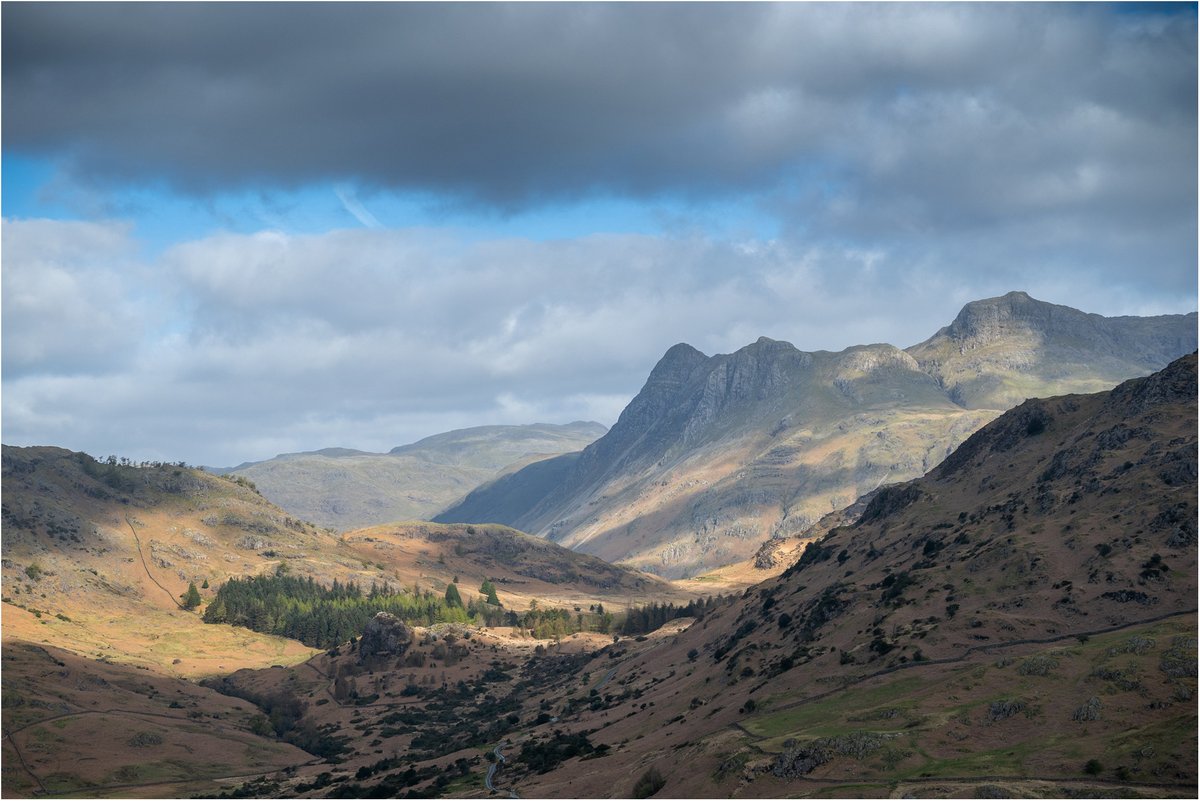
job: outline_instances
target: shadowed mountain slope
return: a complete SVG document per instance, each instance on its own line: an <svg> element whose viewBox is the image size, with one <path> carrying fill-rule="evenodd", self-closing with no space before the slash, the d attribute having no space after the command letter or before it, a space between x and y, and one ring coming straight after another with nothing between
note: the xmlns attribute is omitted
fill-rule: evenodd
<svg viewBox="0 0 1200 801"><path fill-rule="evenodd" d="M732 354L708 357L684 343L670 348L611 430L579 454L549 460L485 484L434 519L441 521L500 522L553 539L564 545L676 578L749 558L766 538L801 534L828 513L885 484L920 475L1005 407L978 408L982 400L1004 403L1020 389L1023 397L1066 390L1104 388L1132 375L1145 374L1196 346L1195 315L1108 319L1033 300L1020 292L968 305L953 324L907 352L889 345L857 346L838 353L801 351L789 344L764 338ZM960 377L973 370L984 371L969 387Z"/></svg>
<svg viewBox="0 0 1200 801"><path fill-rule="evenodd" d="M441 433L381 454L338 448L281 455L262 462L247 463L234 468L208 468L215 474L235 473L250 479L264 496L297 517L342 531L395 521L428 518L484 482L544 458L580 450L607 431L599 423L577 422L564 425L483 426Z"/></svg>

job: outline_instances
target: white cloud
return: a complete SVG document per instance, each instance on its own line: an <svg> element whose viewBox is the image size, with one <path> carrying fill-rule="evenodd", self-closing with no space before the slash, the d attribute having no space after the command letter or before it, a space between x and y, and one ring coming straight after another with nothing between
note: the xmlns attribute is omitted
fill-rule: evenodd
<svg viewBox="0 0 1200 801"><path fill-rule="evenodd" d="M563 422L585 418L611 424L667 347L684 340L708 353L730 352L764 335L813 351L882 340L903 346L923 339L951 320L963 302L1020 288L1044 299L1111 314L1143 309L1145 300L1081 287L1075 272L1022 263L994 273L945 270L955 244L946 244L929 266L884 246L800 247L780 241L722 243L701 237L595 236L549 242L508 239L465 244L436 231L355 229L306 236L220 234L179 245L151 262L136 260L129 230L119 225L5 223L4 414L6 443L56 444L90 451L222 465L332 445L381 450L451 428L492 423ZM1184 311L1194 307L1183 297L1177 306L1156 311Z"/></svg>
<svg viewBox="0 0 1200 801"><path fill-rule="evenodd" d="M380 222L362 203L357 197L352 186L347 185L339 185L334 188L334 192L342 206L364 226L370 228L377 228L382 227Z"/></svg>
<svg viewBox="0 0 1200 801"><path fill-rule="evenodd" d="M127 225L43 220L3 221L3 328L4 370L6 378L35 370L105 372L124 364L142 336L143 329L159 318L153 309L136 306L140 280Z"/></svg>

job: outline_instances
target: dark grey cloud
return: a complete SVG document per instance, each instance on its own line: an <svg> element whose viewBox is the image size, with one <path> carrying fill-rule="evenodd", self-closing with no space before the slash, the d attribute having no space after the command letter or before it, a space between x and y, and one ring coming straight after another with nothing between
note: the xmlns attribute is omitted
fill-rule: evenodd
<svg viewBox="0 0 1200 801"><path fill-rule="evenodd" d="M191 191L335 179L448 193L468 201L520 206L597 191L641 195L771 189L798 174L823 174L866 194L882 188L931 207L931 217L959 208L961 196L993 195L991 183L1050 169L1066 172L1097 160L1108 167L1141 155L1185 172L1194 155L1196 96L1196 14L1122 15L1105 6L1044 5L756 4L15 4L3 6L4 146L20 151L70 152L81 175L114 179L165 179ZM1108 134L1125 127L1157 129L1162 146L1143 153ZM1151 202L1172 191L1153 168L1114 181L1119 188L1148 186ZM1000 192L993 214L1022 199ZM1091 121L1058 130L1081 115Z"/></svg>

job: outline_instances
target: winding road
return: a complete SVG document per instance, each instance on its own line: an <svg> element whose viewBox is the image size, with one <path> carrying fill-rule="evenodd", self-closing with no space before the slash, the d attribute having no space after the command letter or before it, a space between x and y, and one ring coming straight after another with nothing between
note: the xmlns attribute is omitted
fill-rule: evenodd
<svg viewBox="0 0 1200 801"><path fill-rule="evenodd" d="M495 745L493 751L496 761L490 764L485 779L485 787L490 792L500 792L500 790L494 786L493 781L495 774L500 766L506 762L506 760L500 749L510 743L506 742ZM509 798L514 799L519 799L520 797L515 790L509 790Z"/></svg>

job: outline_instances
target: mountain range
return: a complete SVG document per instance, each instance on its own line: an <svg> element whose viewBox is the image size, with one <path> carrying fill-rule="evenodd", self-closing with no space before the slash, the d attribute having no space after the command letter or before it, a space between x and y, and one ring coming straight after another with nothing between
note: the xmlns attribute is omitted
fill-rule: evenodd
<svg viewBox="0 0 1200 801"><path fill-rule="evenodd" d="M433 519L444 522L500 522L570 547L670 577L688 576L750 557L768 539L804 533L821 518L885 484L911 479L930 469L981 426L1025 398L1106 389L1127 378L1149 373L1197 347L1196 314L1108 318L1033 299L1021 291L967 304L953 322L923 342L903 350L888 344L857 346L836 353L800 351L789 343L763 338L731 354L710 357L683 343L669 349L611 430L578 453L563 454L491 480Z"/></svg>
<svg viewBox="0 0 1200 801"><path fill-rule="evenodd" d="M576 422L564 425L544 424L475 427L438 434L381 454L345 448L326 448L317 451L283 454L269 460L245 463L231 468L205 468L217 475L236 474L251 480L262 495L297 517L341 532L395 521L427 519L482 483L542 459L583 448L608 430L598 423Z"/></svg>

